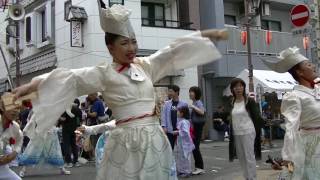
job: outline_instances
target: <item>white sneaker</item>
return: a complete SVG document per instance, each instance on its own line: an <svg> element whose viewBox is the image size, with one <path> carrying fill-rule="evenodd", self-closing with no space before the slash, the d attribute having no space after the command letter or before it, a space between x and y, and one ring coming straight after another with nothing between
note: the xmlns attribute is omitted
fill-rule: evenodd
<svg viewBox="0 0 320 180"><path fill-rule="evenodd" d="M206 173L205 172L205 170L204 169L196 168L195 171L192 172L193 175L198 175Z"/></svg>
<svg viewBox="0 0 320 180"><path fill-rule="evenodd" d="M67 168L72 168L73 166L73 164L71 163L66 163L65 166Z"/></svg>
<svg viewBox="0 0 320 180"><path fill-rule="evenodd" d="M72 165L75 167L80 167L82 165L78 162L76 162L76 163Z"/></svg>
<svg viewBox="0 0 320 180"><path fill-rule="evenodd" d="M66 168L62 168L61 170L61 174L64 175L70 175L72 173L70 171L65 169Z"/></svg>
<svg viewBox="0 0 320 180"><path fill-rule="evenodd" d="M20 177L24 177L25 176L25 172L24 171L20 171L19 174Z"/></svg>
<svg viewBox="0 0 320 180"><path fill-rule="evenodd" d="M25 175L26 168L27 167L23 166L19 173L20 178L21 177L24 177Z"/></svg>

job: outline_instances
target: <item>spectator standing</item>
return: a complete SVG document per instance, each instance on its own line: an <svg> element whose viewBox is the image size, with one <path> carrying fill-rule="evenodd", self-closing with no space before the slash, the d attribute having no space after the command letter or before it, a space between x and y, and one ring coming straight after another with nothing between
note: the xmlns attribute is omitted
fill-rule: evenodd
<svg viewBox="0 0 320 180"><path fill-rule="evenodd" d="M189 89L189 96L192 101L192 104L188 107L190 107L191 115L191 120L193 128L194 136L193 143L194 141L195 148L193 151L193 155L195 162L195 169L192 173L192 174L197 175L205 173L203 160L202 157L200 149L200 143L202 135L204 124L205 126L205 110L202 101L200 100L201 96L201 89L198 87L194 86Z"/></svg>
<svg viewBox="0 0 320 180"><path fill-rule="evenodd" d="M81 125L82 112L81 111L79 107L80 103L79 99L75 99L71 109L71 114L68 110L61 116L60 121L61 126L62 124L62 137L64 154L66 165L66 167L70 168L74 166L81 166L78 162L78 148L76 144L76 135L74 131ZM72 151L73 158L71 161L71 152Z"/></svg>
<svg viewBox="0 0 320 180"><path fill-rule="evenodd" d="M169 86L168 90L169 98L171 95L172 99L165 102L161 114L161 125L164 131L167 135L169 141L171 145L172 149L174 149L175 142L176 136L172 132L177 130L177 109L183 106L188 106L188 104L180 100L179 97L180 88L176 85L172 85L170 86Z"/></svg>
<svg viewBox="0 0 320 180"><path fill-rule="evenodd" d="M246 86L245 82L242 79L236 78L231 81L230 89L232 93L234 98L232 102L231 117L231 126L229 148L230 161L234 161L235 155L239 160L241 168L242 169L244 178L250 180L257 180L256 171L256 159L261 159L261 139L260 134L263 122L261 117L257 103L252 99L247 97L245 92Z"/></svg>
<svg viewBox="0 0 320 180"><path fill-rule="evenodd" d="M26 125L28 121L28 117L30 113L32 106L30 101L23 101L22 104L21 110L19 114L20 126L21 131L23 130ZM24 136L23 139L22 149L21 151L23 152L27 145L30 139L26 136Z"/></svg>

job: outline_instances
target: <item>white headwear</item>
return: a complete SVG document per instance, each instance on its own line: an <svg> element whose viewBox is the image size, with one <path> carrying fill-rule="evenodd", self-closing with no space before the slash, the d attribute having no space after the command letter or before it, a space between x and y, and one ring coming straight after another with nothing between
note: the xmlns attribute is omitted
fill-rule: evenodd
<svg viewBox="0 0 320 180"><path fill-rule="evenodd" d="M130 38L134 38L135 34L130 22L129 17L131 13L131 11L127 9L123 6L119 4L115 4L110 8L106 6L102 0L96 0L98 1L98 5L100 20L100 25L104 32L115 34Z"/></svg>
<svg viewBox="0 0 320 180"><path fill-rule="evenodd" d="M307 58L301 54L300 54L299 50L300 49L295 46L293 47L291 49L291 47L280 52L280 56L278 57L277 57L279 61L275 62L273 62L266 60L262 59L263 63L268 66L271 70L281 73L287 72L288 71L293 67L301 62L308 60L308 58Z"/></svg>

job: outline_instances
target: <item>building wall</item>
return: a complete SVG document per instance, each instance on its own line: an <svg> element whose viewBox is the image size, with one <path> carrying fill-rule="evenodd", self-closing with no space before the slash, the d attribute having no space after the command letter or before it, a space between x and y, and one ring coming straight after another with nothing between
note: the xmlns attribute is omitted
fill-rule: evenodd
<svg viewBox="0 0 320 180"><path fill-rule="evenodd" d="M0 44L5 54L8 63L9 59L9 56L6 50L6 33L7 21L5 21L7 12L7 9L5 12L1 12L0 15L0 23L1 21L0 30L1 34L0 35ZM6 77L7 77L7 69L6 71L4 60L1 54L0 55L0 79Z"/></svg>
<svg viewBox="0 0 320 180"><path fill-rule="evenodd" d="M243 69L248 68L247 62L248 58L245 51L243 54L227 52L230 50L230 38L229 41L223 42L219 42L217 46L223 55L221 59L213 63L200 67L199 75L205 96L204 95L204 100L207 110L207 119L211 119L212 114L216 109L218 105L224 104L228 104L223 96L223 91L234 77L238 75ZM224 27L224 18L221 14L236 16L236 22L237 26L241 26L243 23L243 16L240 15L238 4L244 1L238 0L217 0L213 1L209 0L200 0L201 29L210 28L219 28ZM295 4L291 1L286 4L286 1L272 1L271 12L271 17L262 17L262 19L281 21L284 37L279 32L277 35L284 43L275 49L276 53L290 45L295 45L299 41L292 40L295 38L288 38L288 32L291 32L292 27L289 20L289 10ZM262 63L260 58L275 59L275 54L272 56L257 55L253 54L252 57L253 67L256 69L269 69ZM254 35L251 41L254 46L265 41L263 37L257 38ZM240 37L232 36L234 41L240 41ZM246 51L246 47L241 47L237 48ZM241 43L237 46L243 46Z"/></svg>
<svg viewBox="0 0 320 180"><path fill-rule="evenodd" d="M200 28L200 15L199 17L200 11L199 7L200 3L199 0L189 0L189 8L190 22L192 22L191 28L199 30Z"/></svg>
<svg viewBox="0 0 320 180"><path fill-rule="evenodd" d="M31 46L25 46L21 56L22 59L38 53L47 48L55 48L57 59L57 66L67 68L78 68L97 65L105 62L109 63L113 60L108 52L104 42L104 34L100 27L98 12L97 1L95 0L72 0L72 5L84 7L88 15L88 19L82 24L83 38L84 46L79 48L75 47L70 47L70 23L64 20L64 0L55 0L54 17L54 28L55 44L41 49ZM143 27L141 25L141 0L125 0L125 6L132 10L132 13L130 17L132 25L136 33L139 48L144 49L157 50L164 47L177 38L193 32L189 30L163 28ZM181 87L182 100L188 100L188 90L190 86L198 85L197 68L193 67L185 70L185 75L173 78L173 82ZM173 15L169 19L175 20L177 17L177 10L175 9L169 12ZM23 82L26 82L38 73L34 73L23 78ZM0 77L4 76L3 66L0 61ZM175 8L176 4L174 0L172 4ZM38 1L36 3L41 3L44 1ZM32 10L32 7L29 6L28 8ZM28 1L28 3L32 3L33 1ZM168 1L160 1L164 3ZM197 13L197 10L192 13Z"/></svg>

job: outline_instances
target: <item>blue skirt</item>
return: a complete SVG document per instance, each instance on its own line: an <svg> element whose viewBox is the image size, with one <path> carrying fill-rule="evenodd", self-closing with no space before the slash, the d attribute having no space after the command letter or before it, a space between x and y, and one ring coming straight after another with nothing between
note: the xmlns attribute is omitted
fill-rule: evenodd
<svg viewBox="0 0 320 180"><path fill-rule="evenodd" d="M24 152L18 156L19 164L23 166L44 164L60 167L64 165L64 162L62 154L61 149L60 143L56 131L49 131L45 137L41 136L37 136L31 140L30 141L27 146Z"/></svg>

